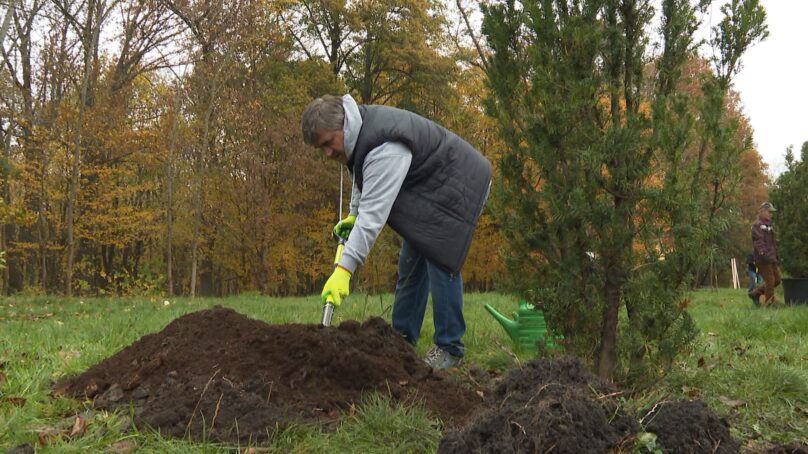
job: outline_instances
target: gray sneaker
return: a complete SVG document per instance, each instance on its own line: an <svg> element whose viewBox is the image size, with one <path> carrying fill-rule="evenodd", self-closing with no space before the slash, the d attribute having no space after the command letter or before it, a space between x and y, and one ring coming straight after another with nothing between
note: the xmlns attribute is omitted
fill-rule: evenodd
<svg viewBox="0 0 808 454"><path fill-rule="evenodd" d="M460 366L464 358L457 356L455 356L435 345L426 353L425 362L434 369L447 369Z"/></svg>

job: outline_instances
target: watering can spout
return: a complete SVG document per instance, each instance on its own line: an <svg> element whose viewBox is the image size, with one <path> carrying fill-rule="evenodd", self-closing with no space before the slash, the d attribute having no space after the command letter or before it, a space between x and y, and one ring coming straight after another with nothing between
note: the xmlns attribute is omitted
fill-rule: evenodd
<svg viewBox="0 0 808 454"><path fill-rule="evenodd" d="M500 313L489 304L485 304L484 306L487 311L500 323L507 333L514 341L518 341L519 335L519 325L516 321L512 320Z"/></svg>
<svg viewBox="0 0 808 454"><path fill-rule="evenodd" d="M537 350L537 342L541 342L545 344L551 344L552 340L547 340L547 329L543 314L543 311L537 309L532 305L523 300L518 304L518 312L514 313L514 319L512 320L496 311L493 307L488 304L484 305L485 309L500 323L505 330L508 336L512 339L519 349L527 351L533 351Z"/></svg>

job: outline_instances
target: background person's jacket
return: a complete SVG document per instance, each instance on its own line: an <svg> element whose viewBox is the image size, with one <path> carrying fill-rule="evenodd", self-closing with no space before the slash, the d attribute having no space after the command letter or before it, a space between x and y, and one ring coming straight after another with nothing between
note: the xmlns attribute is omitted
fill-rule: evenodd
<svg viewBox="0 0 808 454"><path fill-rule="evenodd" d="M756 264L777 264L779 261L777 251L776 241L773 226L771 220L766 220L759 218L752 224L752 239L754 250L754 258Z"/></svg>

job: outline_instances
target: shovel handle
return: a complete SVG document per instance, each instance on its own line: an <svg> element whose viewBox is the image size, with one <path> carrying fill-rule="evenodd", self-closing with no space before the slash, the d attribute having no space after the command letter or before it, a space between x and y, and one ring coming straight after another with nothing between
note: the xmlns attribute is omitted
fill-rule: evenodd
<svg viewBox="0 0 808 454"><path fill-rule="evenodd" d="M334 261L334 266L336 267L341 259L344 249L344 240L340 240L337 246Z"/></svg>

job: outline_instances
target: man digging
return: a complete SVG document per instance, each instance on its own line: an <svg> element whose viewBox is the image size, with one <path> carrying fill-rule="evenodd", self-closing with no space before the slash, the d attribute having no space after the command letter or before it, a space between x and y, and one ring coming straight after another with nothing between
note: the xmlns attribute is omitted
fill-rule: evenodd
<svg viewBox="0 0 808 454"><path fill-rule="evenodd" d="M311 102L303 113L302 128L304 141L322 151L326 156L347 166L353 181L349 215L334 227L335 234L347 240L339 263L324 286L321 296L324 303L329 296L337 307L348 294L351 275L366 259L385 222L403 238L392 315L392 326L414 345L419 337L430 291L433 299L434 344L424 360L433 368L444 369L459 365L464 355L463 337L465 330L461 268L466 258L476 225L489 191L492 173L490 164L484 156L457 135L430 120L407 111L380 105L358 105L350 95L340 96L326 95Z"/></svg>

